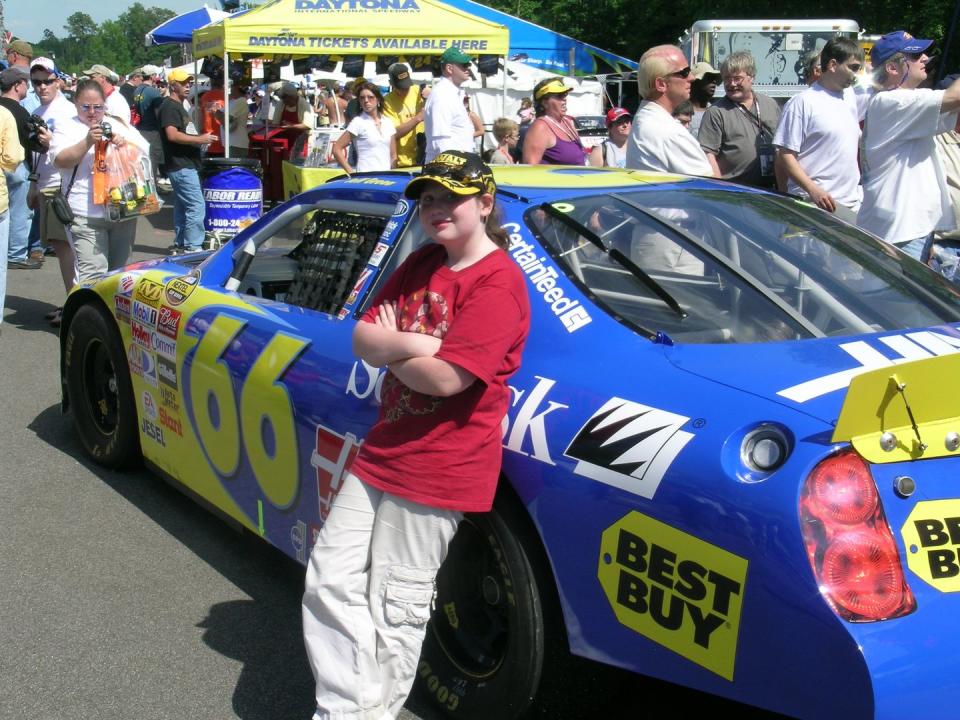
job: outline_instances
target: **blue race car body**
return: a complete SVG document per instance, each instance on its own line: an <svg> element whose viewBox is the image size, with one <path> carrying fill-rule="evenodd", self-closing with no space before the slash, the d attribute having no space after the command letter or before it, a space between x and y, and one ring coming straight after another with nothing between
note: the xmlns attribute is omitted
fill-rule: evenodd
<svg viewBox="0 0 960 720"><path fill-rule="evenodd" d="M503 424L502 488L492 518L475 517L445 568L420 674L435 703L454 717L516 716L536 694L546 658L538 632L536 605L559 602L568 647L575 654L757 706L800 717L887 717L940 711L960 695L952 660L960 629L953 616L960 606L960 505L950 432L960 432L955 376L960 302L956 293L925 268L864 235L794 201L722 183L580 168L498 168L499 201L513 256L527 278L532 310L531 333ZM383 280L424 237L402 190L411 175L392 173L336 180L279 206L210 256L139 263L79 289L69 299L63 319L63 383L85 445L96 459L118 466L140 450L152 467L303 563L343 476L376 415L383 372L352 356L351 331ZM257 251L246 269L243 248Z"/></svg>

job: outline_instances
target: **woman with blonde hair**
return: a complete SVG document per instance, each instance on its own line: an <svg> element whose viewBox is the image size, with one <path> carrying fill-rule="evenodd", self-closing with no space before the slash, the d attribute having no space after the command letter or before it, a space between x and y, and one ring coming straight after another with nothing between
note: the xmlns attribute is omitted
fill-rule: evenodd
<svg viewBox="0 0 960 720"><path fill-rule="evenodd" d="M499 118L494 122L492 132L499 145L491 152L488 164L516 164L510 151L516 147L519 139L519 124L510 118Z"/></svg>

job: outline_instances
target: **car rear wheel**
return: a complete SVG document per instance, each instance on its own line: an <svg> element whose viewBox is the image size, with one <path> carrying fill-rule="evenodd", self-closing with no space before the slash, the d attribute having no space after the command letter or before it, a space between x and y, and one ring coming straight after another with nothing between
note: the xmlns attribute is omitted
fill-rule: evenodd
<svg viewBox="0 0 960 720"><path fill-rule="evenodd" d="M438 576L436 606L428 629L418 670L418 686L431 702L450 717L468 720L509 720L520 716L530 705L539 688L544 662L544 614L533 566L527 552L507 523L502 508L495 506L490 513L465 515Z"/></svg>
<svg viewBox="0 0 960 720"><path fill-rule="evenodd" d="M66 340L65 367L67 391L77 433L86 452L98 463L109 468L118 469L135 464L140 458L139 439L136 422L136 411L131 379L119 335L104 311L93 305L85 305L78 310L70 323Z"/></svg>

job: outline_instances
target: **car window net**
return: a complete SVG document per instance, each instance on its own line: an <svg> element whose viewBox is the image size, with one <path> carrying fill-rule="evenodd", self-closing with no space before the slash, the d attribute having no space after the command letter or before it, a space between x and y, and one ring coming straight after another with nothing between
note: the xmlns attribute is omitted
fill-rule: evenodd
<svg viewBox="0 0 960 720"><path fill-rule="evenodd" d="M350 292L358 280L389 218L352 215L332 211L318 210L305 227L302 242L289 254L298 265L285 300L290 304L331 314L337 314L345 303Z"/></svg>

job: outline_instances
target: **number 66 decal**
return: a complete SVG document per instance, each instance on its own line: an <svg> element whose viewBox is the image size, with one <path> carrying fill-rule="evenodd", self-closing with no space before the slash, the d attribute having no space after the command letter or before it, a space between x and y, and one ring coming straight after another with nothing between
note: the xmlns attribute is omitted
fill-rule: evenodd
<svg viewBox="0 0 960 720"><path fill-rule="evenodd" d="M241 438L256 480L268 501L276 507L286 508L294 501L299 481L297 442L292 403L287 387L279 380L292 363L308 345L308 341L278 332L260 352L243 381L238 405L228 365L223 356L246 323L234 317L218 315L198 343L190 371L190 401L200 442L215 470L225 477L233 476L239 467Z"/></svg>

